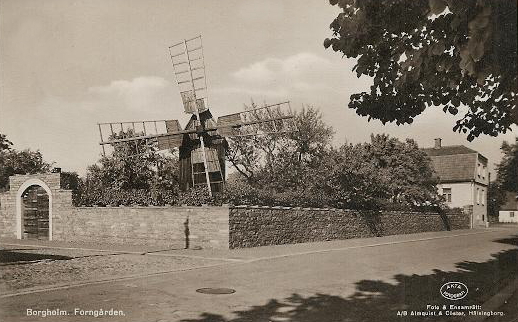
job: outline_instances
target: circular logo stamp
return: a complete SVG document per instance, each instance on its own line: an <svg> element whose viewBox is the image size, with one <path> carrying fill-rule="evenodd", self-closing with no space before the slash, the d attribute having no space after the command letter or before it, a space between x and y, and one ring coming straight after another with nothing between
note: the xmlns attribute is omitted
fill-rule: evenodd
<svg viewBox="0 0 518 322"><path fill-rule="evenodd" d="M440 294L445 298L451 300L458 300L462 299L466 297L468 293L468 287L464 284L460 282L450 282L443 284L441 288L440 289Z"/></svg>

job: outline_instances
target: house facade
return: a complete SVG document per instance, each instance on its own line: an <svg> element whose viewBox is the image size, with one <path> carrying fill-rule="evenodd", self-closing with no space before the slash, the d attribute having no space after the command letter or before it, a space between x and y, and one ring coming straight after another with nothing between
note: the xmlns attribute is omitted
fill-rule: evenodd
<svg viewBox="0 0 518 322"><path fill-rule="evenodd" d="M499 212L499 222L510 223L518 223L518 193L514 192L506 192L506 196L505 203L500 207Z"/></svg>
<svg viewBox="0 0 518 322"><path fill-rule="evenodd" d="M468 205L473 205L472 227L481 226L485 226L488 221L487 214L487 203L488 187L490 176L488 169L488 159L476 151L462 145L442 146L440 137L435 140L435 147L422 149L432 159L432 164L439 180L438 189L445 199L448 206L452 208L461 207Z"/></svg>

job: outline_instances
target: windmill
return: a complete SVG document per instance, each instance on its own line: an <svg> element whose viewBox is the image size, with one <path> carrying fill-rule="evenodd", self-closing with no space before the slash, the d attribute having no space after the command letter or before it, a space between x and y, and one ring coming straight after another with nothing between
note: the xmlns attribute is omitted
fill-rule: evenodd
<svg viewBox="0 0 518 322"><path fill-rule="evenodd" d="M171 61L185 112L191 116L186 127L182 129L178 120L156 120L98 123L102 152L105 156L108 148L114 150L121 145L134 145L132 155L146 154L151 150L168 150L179 147L179 173L180 189L184 191L194 187L207 185L210 197L215 192L222 191L225 181L225 152L228 146L225 138L232 137L275 134L297 131L289 101L247 110L237 113L221 116L216 121L210 112L209 107L202 39L201 35L194 38L184 40L169 47Z"/></svg>

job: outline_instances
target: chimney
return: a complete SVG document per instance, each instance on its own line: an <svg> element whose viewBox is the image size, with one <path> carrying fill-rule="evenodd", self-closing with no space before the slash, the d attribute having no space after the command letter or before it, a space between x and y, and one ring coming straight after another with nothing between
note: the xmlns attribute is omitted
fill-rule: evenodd
<svg viewBox="0 0 518 322"><path fill-rule="evenodd" d="M434 148L436 149L440 149L441 147L441 143L442 139L440 138L435 138L434 141L435 141L435 145Z"/></svg>

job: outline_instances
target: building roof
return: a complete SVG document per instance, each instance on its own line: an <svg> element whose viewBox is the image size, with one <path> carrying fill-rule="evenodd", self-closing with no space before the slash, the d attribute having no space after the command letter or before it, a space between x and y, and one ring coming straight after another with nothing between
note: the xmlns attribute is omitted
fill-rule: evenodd
<svg viewBox="0 0 518 322"><path fill-rule="evenodd" d="M470 154L444 155L435 155L437 156L430 155L434 169L441 182L469 182L475 179L475 175L477 160L477 154L472 153Z"/></svg>
<svg viewBox="0 0 518 322"><path fill-rule="evenodd" d="M514 210L518 211L518 193L506 191L505 195L506 195L505 203L500 207L500 210L505 210L503 211L509 210L513 211Z"/></svg>
<svg viewBox="0 0 518 322"><path fill-rule="evenodd" d="M434 169L440 181L444 183L449 182L470 182L476 179L478 159L481 159L487 163L487 158L486 158L476 151L472 149L462 145L441 146L440 139L436 139L436 146L432 148L427 148L421 149L431 158Z"/></svg>
<svg viewBox="0 0 518 322"><path fill-rule="evenodd" d="M469 154L473 153L477 153L477 151L471 149L465 146L461 145L453 145L451 146L442 146L439 148L427 148L421 149L425 152L430 156L448 155Z"/></svg>

